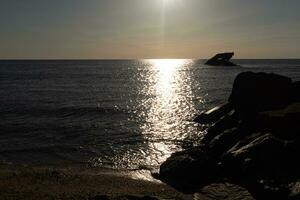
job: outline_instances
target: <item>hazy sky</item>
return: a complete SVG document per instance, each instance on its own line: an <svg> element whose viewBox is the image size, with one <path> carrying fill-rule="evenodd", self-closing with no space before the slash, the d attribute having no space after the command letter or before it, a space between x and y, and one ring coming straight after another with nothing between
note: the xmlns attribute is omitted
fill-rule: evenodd
<svg viewBox="0 0 300 200"><path fill-rule="evenodd" d="M0 58L64 58L68 59L79 58L87 59L92 58L206 58L219 51L235 51L238 58L300 58L300 0L295 0L0 0Z"/></svg>

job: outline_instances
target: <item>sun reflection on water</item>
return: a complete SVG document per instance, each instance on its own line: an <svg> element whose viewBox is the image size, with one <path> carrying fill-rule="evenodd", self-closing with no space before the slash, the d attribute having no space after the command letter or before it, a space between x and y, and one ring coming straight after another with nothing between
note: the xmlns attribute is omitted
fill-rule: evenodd
<svg viewBox="0 0 300 200"><path fill-rule="evenodd" d="M199 126L191 120L197 112L195 101L197 98L192 90L193 80L192 81L193 73L194 61L190 60L168 59L157 59L153 60L147 60L137 61L138 65L133 67L133 76L127 77L132 79L132 84L130 88L134 93L129 101L130 103L127 108L132 112L127 121L136 129L125 129L126 134L124 139L111 144L111 149L121 146L120 150L113 151L114 156L100 157L90 161L95 165L108 166L111 164L114 168L148 170L154 170L173 153L182 149L182 145L188 146L199 138ZM138 174L138 179L142 176ZM116 138L121 137L117 134Z"/></svg>
<svg viewBox="0 0 300 200"><path fill-rule="evenodd" d="M156 90L157 100L159 100L159 104L156 106L160 106L161 109L166 109L172 106L172 99L177 96L176 92L175 92L178 80L175 80L179 78L178 70L186 64L186 60L164 59L158 60L151 60L152 63L154 67L157 71L156 82ZM164 114L168 114L166 113L161 113ZM166 111L168 110L163 110Z"/></svg>
<svg viewBox="0 0 300 200"><path fill-rule="evenodd" d="M145 122L141 128L144 136L148 139L149 150L154 152L148 154L148 162L153 163L153 161L159 163L166 159L171 153L178 149L178 145L175 141L182 141L189 136L189 123L187 119L194 109L192 102L192 94L190 86L190 80L186 68L190 66L192 60L168 59L157 59L153 60L146 60L152 69L151 77L149 77L149 82L153 83L147 89L146 93L149 93L152 98L145 100L144 105L147 111L145 118Z"/></svg>

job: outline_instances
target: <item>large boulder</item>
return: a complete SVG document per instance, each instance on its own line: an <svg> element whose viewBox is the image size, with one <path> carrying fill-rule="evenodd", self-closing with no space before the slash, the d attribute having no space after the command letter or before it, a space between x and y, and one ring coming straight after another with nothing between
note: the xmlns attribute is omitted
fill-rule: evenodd
<svg viewBox="0 0 300 200"><path fill-rule="evenodd" d="M255 199L299 199L299 184L289 185L293 183L298 183L300 175L300 164L299 160L300 148L299 122L300 100L300 82L292 83L291 79L280 75L263 73L244 72L237 76L229 99L229 103L201 114L195 121L202 123L214 123L207 131L201 142L201 146L192 148L181 152L175 153L161 165L159 179L180 191L186 193L213 191L215 189L221 192L222 183L215 185L211 183L229 182L247 189ZM229 190L226 186L225 195ZM203 196L199 196L201 200Z"/></svg>
<svg viewBox="0 0 300 200"><path fill-rule="evenodd" d="M250 112L263 111L278 108L284 107L290 103L293 99L293 90L292 81L290 78L275 74L271 73L269 74L265 73L243 72L238 75L235 80L233 86L232 92L229 98L229 102L233 105L236 110L244 112Z"/></svg>
<svg viewBox="0 0 300 200"><path fill-rule="evenodd" d="M288 105L286 108L267 111L261 112L259 113L257 123L255 124L259 124L261 128L262 127L263 127L278 137L283 139L296 141L300 142L300 133L299 135L300 125L299 121L300 117L300 102L296 102L298 103L293 103Z"/></svg>
<svg viewBox="0 0 300 200"><path fill-rule="evenodd" d="M291 141L284 141L270 134L257 133L252 136L250 136L244 141L242 140L226 153L223 155L221 163L225 175L231 180L248 189L251 194L257 199L287 199L289 192L287 185L291 182L295 181L300 174L299 169L300 168L298 156L299 156L299 146Z"/></svg>
<svg viewBox="0 0 300 200"><path fill-rule="evenodd" d="M193 148L180 152L175 153L169 158L160 166L159 179L168 184L172 186L176 189L182 192L187 193L192 193L196 191L200 187L211 183L217 180L219 176L218 171L218 165L215 159L202 150L201 148L197 147L198 148Z"/></svg>
<svg viewBox="0 0 300 200"><path fill-rule="evenodd" d="M286 141L279 139L271 134L265 134L263 135L259 135L247 144L242 145L238 143L224 155L222 159L223 167L233 176L239 176L248 177L254 180L264 179L268 179L275 180L279 182L289 182L294 178L299 175L299 148L297 144L293 142Z"/></svg>

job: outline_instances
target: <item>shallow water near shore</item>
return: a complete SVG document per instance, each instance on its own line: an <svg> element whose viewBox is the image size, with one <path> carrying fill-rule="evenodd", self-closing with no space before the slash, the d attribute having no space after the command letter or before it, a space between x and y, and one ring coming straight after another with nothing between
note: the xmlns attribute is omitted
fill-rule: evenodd
<svg viewBox="0 0 300 200"><path fill-rule="evenodd" d="M204 60L174 60L100 60L86 61L82 60L54 61L0 61L0 131L0 164L5 165L53 166L80 165L95 167L119 169L141 169L152 170L157 168L170 154L183 148L197 144L205 133L205 128L191 121L196 114L224 102L228 98L235 76L242 71L257 71L272 72L291 77L295 81L300 79L300 60L234 60L243 67L213 67L203 65Z"/></svg>

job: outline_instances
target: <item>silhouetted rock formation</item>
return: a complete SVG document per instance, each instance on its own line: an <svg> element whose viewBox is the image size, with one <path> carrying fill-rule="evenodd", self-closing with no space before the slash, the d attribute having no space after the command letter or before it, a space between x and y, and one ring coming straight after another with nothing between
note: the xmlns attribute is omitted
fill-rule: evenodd
<svg viewBox="0 0 300 200"><path fill-rule="evenodd" d="M209 112L204 113L197 117L196 121L202 123L213 123L202 140L201 145L172 155L160 168L160 179L181 191L187 193L199 192L201 188L218 182L228 182L245 188L257 199L299 199L300 193L300 156L300 122L300 104L299 97L300 91L299 82L292 83L291 79L275 74L245 72L238 75L235 80L228 104L223 105ZM236 199L245 199L241 197Z"/></svg>
<svg viewBox="0 0 300 200"><path fill-rule="evenodd" d="M214 181L218 176L217 172L218 170L218 165L215 159L208 154L203 149L199 148L192 148L185 151L181 152L174 153L167 161L160 166L160 179L180 191L187 193L192 193L197 190L200 186L204 186Z"/></svg>
<svg viewBox="0 0 300 200"><path fill-rule="evenodd" d="M206 62L205 64L207 65L218 66L237 66L237 65L231 62L230 63L230 59L234 56L234 53L232 52L228 53L221 53L217 54Z"/></svg>
<svg viewBox="0 0 300 200"><path fill-rule="evenodd" d="M284 107L292 101L292 96L295 95L291 92L292 88L292 83L291 79L280 75L272 74L260 73L246 72L238 75L235 80L233 86L232 92L229 98L229 102L233 105L236 110L247 112L253 111L254 112Z"/></svg>

